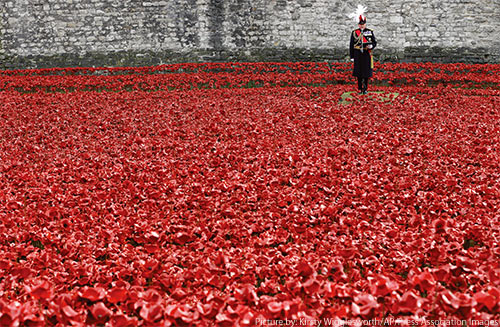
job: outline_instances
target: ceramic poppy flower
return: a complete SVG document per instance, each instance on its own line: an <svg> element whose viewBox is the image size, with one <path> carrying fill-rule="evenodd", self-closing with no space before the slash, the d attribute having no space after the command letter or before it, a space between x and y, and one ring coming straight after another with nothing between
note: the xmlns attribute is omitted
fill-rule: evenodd
<svg viewBox="0 0 500 327"><path fill-rule="evenodd" d="M0 248L0 326L49 325L168 326L250 326L276 319L368 319L395 316L452 319L492 319L499 310L498 216L500 201L498 134L500 65L377 63L373 84L379 93L355 96L349 83L351 67L345 63L188 63L151 67L42 69L0 72Z"/></svg>

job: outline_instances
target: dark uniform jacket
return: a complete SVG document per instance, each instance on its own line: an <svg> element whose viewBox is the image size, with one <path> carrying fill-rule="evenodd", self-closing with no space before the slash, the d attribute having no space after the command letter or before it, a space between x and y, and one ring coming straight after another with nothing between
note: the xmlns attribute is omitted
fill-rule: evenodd
<svg viewBox="0 0 500 327"><path fill-rule="evenodd" d="M353 76L367 78L372 77L373 71L373 61L371 51L376 47L377 43L375 36L373 31L365 28L362 32L359 28L353 31L352 30L350 41L350 58L354 59L354 63Z"/></svg>

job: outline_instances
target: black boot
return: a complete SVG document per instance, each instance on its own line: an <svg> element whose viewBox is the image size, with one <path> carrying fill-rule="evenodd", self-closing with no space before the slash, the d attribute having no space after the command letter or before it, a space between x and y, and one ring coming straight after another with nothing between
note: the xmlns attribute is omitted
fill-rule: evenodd
<svg viewBox="0 0 500 327"><path fill-rule="evenodd" d="M367 94L368 92L367 93L368 83L368 78L364 78L362 82L362 94Z"/></svg>
<svg viewBox="0 0 500 327"><path fill-rule="evenodd" d="M363 78L359 77L358 76L357 82L358 80L358 88L359 94L363 94L364 87Z"/></svg>

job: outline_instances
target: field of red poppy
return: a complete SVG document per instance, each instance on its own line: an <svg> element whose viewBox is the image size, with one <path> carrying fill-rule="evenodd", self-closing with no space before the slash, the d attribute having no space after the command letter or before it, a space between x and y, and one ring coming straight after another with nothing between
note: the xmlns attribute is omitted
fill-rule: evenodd
<svg viewBox="0 0 500 327"><path fill-rule="evenodd" d="M341 325L356 319L358 325L374 319L386 325L421 325L460 321L468 326L485 326L500 322L500 65L378 64L369 95L345 95L355 89L348 64L302 63L228 64L188 64L138 68L88 68L2 71L0 80L0 326L194 326Z"/></svg>

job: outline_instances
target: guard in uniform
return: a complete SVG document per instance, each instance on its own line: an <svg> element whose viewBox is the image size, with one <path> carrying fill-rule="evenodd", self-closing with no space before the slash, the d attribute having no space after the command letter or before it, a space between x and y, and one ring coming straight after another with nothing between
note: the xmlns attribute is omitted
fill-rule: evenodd
<svg viewBox="0 0 500 327"><path fill-rule="evenodd" d="M366 17L363 15L359 15L358 29L352 31L350 39L350 58L354 63L353 72L353 76L357 77L358 81L358 89L361 94L366 94L368 87L368 80L373 74L373 63L372 50L376 47L377 43L374 33L372 30L366 28Z"/></svg>

